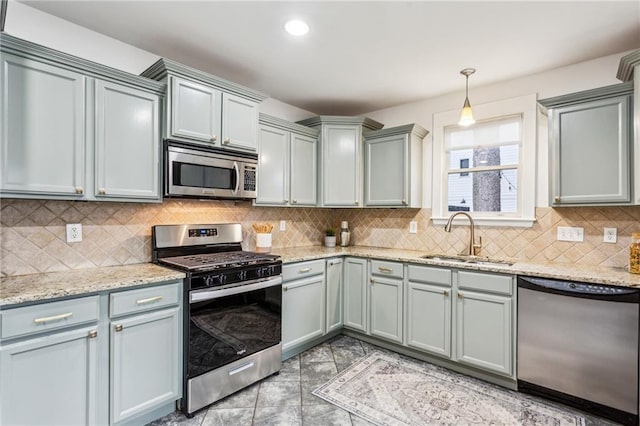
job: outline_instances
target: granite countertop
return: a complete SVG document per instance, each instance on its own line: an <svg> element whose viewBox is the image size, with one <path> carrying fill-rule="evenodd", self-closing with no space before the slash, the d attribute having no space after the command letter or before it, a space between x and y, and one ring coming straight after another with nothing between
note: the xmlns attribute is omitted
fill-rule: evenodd
<svg viewBox="0 0 640 426"><path fill-rule="evenodd" d="M513 265L503 264L486 264L453 262L445 260L425 259L421 257L432 253L421 251L357 246L328 248L320 246L308 246L279 249L274 249L273 253L281 256L284 263L288 263L346 255L367 258L371 258L428 265L450 267L461 269L543 277L630 287L640 287L640 275L628 273L624 268L618 268L572 264L557 263L541 264L525 262L509 259L495 259L497 260L512 261Z"/></svg>
<svg viewBox="0 0 640 426"><path fill-rule="evenodd" d="M184 279L186 274L150 263L120 266L114 266L46 273L4 277L0 279L0 308L9 305L40 301L62 297L93 294L108 290L123 289L128 287Z"/></svg>

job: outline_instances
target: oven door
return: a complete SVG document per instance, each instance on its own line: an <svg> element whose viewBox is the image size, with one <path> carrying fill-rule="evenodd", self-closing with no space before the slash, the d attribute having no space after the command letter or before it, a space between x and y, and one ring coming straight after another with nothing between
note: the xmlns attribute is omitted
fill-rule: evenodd
<svg viewBox="0 0 640 426"><path fill-rule="evenodd" d="M225 198L251 198L251 194L245 192L246 183L244 178L247 173L245 169L245 159L217 153L192 150L170 146L167 149L166 196L190 196L202 198L210 197Z"/></svg>
<svg viewBox="0 0 640 426"><path fill-rule="evenodd" d="M281 339L282 278L278 276L263 280L223 289L208 289L191 291L189 295L189 312L187 368L187 379L191 379L255 353L279 344Z"/></svg>

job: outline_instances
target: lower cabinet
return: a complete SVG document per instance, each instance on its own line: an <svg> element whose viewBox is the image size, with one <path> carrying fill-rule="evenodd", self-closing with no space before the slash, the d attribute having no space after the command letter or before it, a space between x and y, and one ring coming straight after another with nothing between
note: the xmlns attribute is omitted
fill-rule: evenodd
<svg viewBox="0 0 640 426"><path fill-rule="evenodd" d="M367 298L368 294L367 289L367 259L351 258L347 257L344 261L344 323L344 327L358 331L364 332L368 331L367 325L368 303Z"/></svg>
<svg viewBox="0 0 640 426"><path fill-rule="evenodd" d="M369 281L370 301L370 334L374 336L379 337L399 343L403 342L403 265L399 263L389 262L374 261L372 261L371 274Z"/></svg>
<svg viewBox="0 0 640 426"><path fill-rule="evenodd" d="M406 322L407 328L405 344L410 347L449 358L451 354L451 299L452 272L446 269L408 265L408 273L406 307Z"/></svg>
<svg viewBox="0 0 640 426"><path fill-rule="evenodd" d="M97 334L95 325L70 331L65 331L0 347L0 425L92 425L97 423L96 410L98 396L96 376L97 362Z"/></svg>
<svg viewBox="0 0 640 426"><path fill-rule="evenodd" d="M456 313L456 361L498 373L509 375L513 373L513 325L512 297L508 295L502 295L463 289L459 287L457 292ZM511 277L497 276L493 279L504 279L511 280Z"/></svg>
<svg viewBox="0 0 640 426"><path fill-rule="evenodd" d="M326 332L329 333L333 331L341 329L343 325L343 259L331 259L326 261Z"/></svg>
<svg viewBox="0 0 640 426"><path fill-rule="evenodd" d="M182 282L174 281L144 288L4 309L0 313L0 425L89 425L145 423L155 419L149 418L156 410L175 407L174 402L181 397L182 357L181 322Z"/></svg>
<svg viewBox="0 0 640 426"><path fill-rule="evenodd" d="M326 291L325 280L325 260L306 262L283 265L282 329L282 346L283 353L300 346L324 335L326 322L325 309L325 295Z"/></svg>

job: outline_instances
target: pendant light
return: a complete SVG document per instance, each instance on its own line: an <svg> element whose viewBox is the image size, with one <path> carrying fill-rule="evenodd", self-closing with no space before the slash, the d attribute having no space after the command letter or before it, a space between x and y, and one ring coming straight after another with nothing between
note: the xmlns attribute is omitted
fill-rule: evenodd
<svg viewBox="0 0 640 426"><path fill-rule="evenodd" d="M463 107L461 112L460 119L458 124L461 126L468 126L475 123L471 107L468 96L468 79L470 75L474 74L476 70L473 68L465 68L459 72L466 77L466 95Z"/></svg>

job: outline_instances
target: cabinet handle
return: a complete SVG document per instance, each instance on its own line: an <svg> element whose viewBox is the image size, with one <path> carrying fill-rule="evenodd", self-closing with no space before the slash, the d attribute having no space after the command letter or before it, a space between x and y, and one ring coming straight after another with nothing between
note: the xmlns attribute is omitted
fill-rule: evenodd
<svg viewBox="0 0 640 426"><path fill-rule="evenodd" d="M443 294L444 294L445 297L448 297L449 295L449 290L444 290Z"/></svg>
<svg viewBox="0 0 640 426"><path fill-rule="evenodd" d="M226 138L223 140L223 144L226 145L228 145L230 142L231 141L230 138Z"/></svg>
<svg viewBox="0 0 640 426"><path fill-rule="evenodd" d="M311 270L311 268L303 268L299 270L299 273L303 273L310 272Z"/></svg>
<svg viewBox="0 0 640 426"><path fill-rule="evenodd" d="M298 202L298 201L294 199L292 202L293 204L297 204Z"/></svg>
<svg viewBox="0 0 640 426"><path fill-rule="evenodd" d="M98 193L100 195L106 195L106 190L103 188L99 188Z"/></svg>
<svg viewBox="0 0 640 426"><path fill-rule="evenodd" d="M155 302L163 299L163 296L157 296L149 298L137 300L136 303L138 305L142 305Z"/></svg>
<svg viewBox="0 0 640 426"><path fill-rule="evenodd" d="M115 331L117 332L121 332L123 330L123 326L122 324L119 324L115 325Z"/></svg>
<svg viewBox="0 0 640 426"><path fill-rule="evenodd" d="M97 337L98 333L96 330L93 330L88 333L88 338L92 339Z"/></svg>
<svg viewBox="0 0 640 426"><path fill-rule="evenodd" d="M284 292L287 292L288 291L288 287L283 286L282 288Z"/></svg>
<svg viewBox="0 0 640 426"><path fill-rule="evenodd" d="M215 142L217 140L217 136L216 135L212 135L211 139L210 140L211 142Z"/></svg>
<svg viewBox="0 0 640 426"><path fill-rule="evenodd" d="M383 273L392 273L393 271L393 269L392 268L384 267L378 267L378 270Z"/></svg>
<svg viewBox="0 0 640 426"><path fill-rule="evenodd" d="M374 278L370 278L370 281L372 285L375 283L375 279Z"/></svg>
<svg viewBox="0 0 640 426"><path fill-rule="evenodd" d="M48 317L37 318L32 321L36 324L41 324L49 322L62 320L70 317L74 314L72 312L69 312L65 313Z"/></svg>
<svg viewBox="0 0 640 426"><path fill-rule="evenodd" d="M407 201L405 200L403 200L402 199L401 204L406 206L407 205Z"/></svg>
<svg viewBox="0 0 640 426"><path fill-rule="evenodd" d="M459 292L457 294L458 299L463 299L464 297L463 293Z"/></svg>
<svg viewBox="0 0 640 426"><path fill-rule="evenodd" d="M83 194L83 192L84 192L82 187L76 187L75 189L75 193L78 194Z"/></svg>
<svg viewBox="0 0 640 426"><path fill-rule="evenodd" d="M559 196L555 196L554 199L555 202L559 202L561 201L561 197Z"/></svg>

